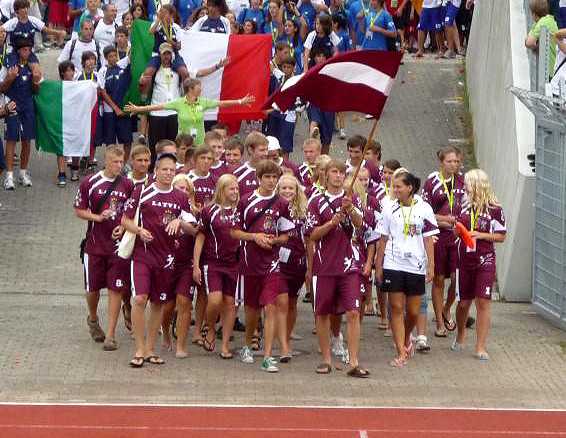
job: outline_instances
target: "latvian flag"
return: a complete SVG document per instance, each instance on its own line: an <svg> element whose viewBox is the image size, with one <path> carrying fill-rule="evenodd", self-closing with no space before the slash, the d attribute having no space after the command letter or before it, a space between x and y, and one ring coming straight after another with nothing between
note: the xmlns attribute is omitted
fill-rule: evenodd
<svg viewBox="0 0 566 438"><path fill-rule="evenodd" d="M289 79L280 90L272 94L269 99L261 108L269 110L274 102L283 112L299 97L318 106L323 110L336 112L347 111L358 111L379 118L393 85L402 56L401 52L367 50L347 52L333 57L321 64L308 70L305 74Z"/></svg>
<svg viewBox="0 0 566 438"><path fill-rule="evenodd" d="M197 70L213 66L222 59L230 56L230 63L222 69L199 79L202 83L202 97L215 100L230 100L242 98L248 93L254 95L256 99L255 103L249 106L241 106L212 110L205 114L205 120L218 120L228 123L266 118L264 112L260 110L261 103L267 98L270 71L269 64L272 41L270 35L229 35L206 32L195 32L185 31L182 36L180 53L189 69ZM131 42L132 62L132 84L125 101L139 102L138 80L151 56L153 45L153 36L149 32L150 22L135 20L132 29Z"/></svg>
<svg viewBox="0 0 566 438"><path fill-rule="evenodd" d="M97 106L97 84L92 81L43 81L40 86L40 92L34 96L36 108L36 146L38 150L57 154L58 156L75 157L89 156L92 135L95 128L95 119L93 115Z"/></svg>

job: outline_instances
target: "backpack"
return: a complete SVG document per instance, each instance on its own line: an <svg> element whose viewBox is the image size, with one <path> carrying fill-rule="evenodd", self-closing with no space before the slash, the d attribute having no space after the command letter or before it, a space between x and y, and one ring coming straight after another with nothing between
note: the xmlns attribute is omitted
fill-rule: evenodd
<svg viewBox="0 0 566 438"><path fill-rule="evenodd" d="M101 67L101 56L100 47L98 41L94 40L95 44L97 60L97 69L98 71ZM71 61L75 49L76 43L78 39L76 38L72 40L70 48L68 60Z"/></svg>

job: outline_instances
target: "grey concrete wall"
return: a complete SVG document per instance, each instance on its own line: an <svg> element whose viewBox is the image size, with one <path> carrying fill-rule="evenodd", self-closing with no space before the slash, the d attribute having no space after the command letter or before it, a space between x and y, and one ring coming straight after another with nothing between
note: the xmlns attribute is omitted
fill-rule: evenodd
<svg viewBox="0 0 566 438"><path fill-rule="evenodd" d="M491 177L495 191L504 209L509 230L506 242L498 247L498 278L501 296L506 300L517 301L527 301L531 300L532 278L532 250L534 219L534 199L535 177L528 164L527 154L534 153L535 141L535 119L527 108L507 90L508 85L530 89L528 56L524 43L526 23L522 0L481 0L476 3L467 59L467 84L473 121L473 128L475 140L475 153L479 164Z"/></svg>

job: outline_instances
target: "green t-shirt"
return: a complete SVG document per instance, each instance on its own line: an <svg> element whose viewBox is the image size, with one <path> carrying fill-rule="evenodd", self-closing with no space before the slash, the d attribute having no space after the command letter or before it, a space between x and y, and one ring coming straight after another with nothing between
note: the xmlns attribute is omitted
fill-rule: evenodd
<svg viewBox="0 0 566 438"><path fill-rule="evenodd" d="M548 29L551 35L550 36L548 46L549 44L549 69L551 72L554 70L554 66L556 53L556 43L552 35L559 30L556 21L552 15L548 14L537 21L530 30L529 35L538 39L541 33L541 28L544 27Z"/></svg>
<svg viewBox="0 0 566 438"><path fill-rule="evenodd" d="M199 146L203 144L205 132L204 125L204 113L206 110L218 107L218 101L199 98L195 104L189 104L185 97L181 97L181 98L165 103L163 108L176 111L178 116L178 133L186 133L194 136L194 145Z"/></svg>

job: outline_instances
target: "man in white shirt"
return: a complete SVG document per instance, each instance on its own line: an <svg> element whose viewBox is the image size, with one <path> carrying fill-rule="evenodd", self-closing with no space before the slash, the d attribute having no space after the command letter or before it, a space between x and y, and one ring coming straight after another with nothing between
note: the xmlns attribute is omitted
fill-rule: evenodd
<svg viewBox="0 0 566 438"><path fill-rule="evenodd" d="M108 45L113 45L115 41L115 30L117 26L116 22L117 8L114 4L104 4L102 7L103 17L98 23L94 32L94 38L99 44L102 49Z"/></svg>
<svg viewBox="0 0 566 438"><path fill-rule="evenodd" d="M116 6L117 10L117 14L115 20L118 25L122 25L122 15L128 11L130 7L130 3L129 0L110 0L109 4Z"/></svg>
<svg viewBox="0 0 566 438"><path fill-rule="evenodd" d="M58 63L67 60L73 62L76 71L82 70L82 53L86 51L91 51L96 54L97 62L96 71L107 62L102 55L102 47L93 38L94 28L93 21L84 19L81 24L81 36L76 39L72 39L68 41L57 59Z"/></svg>

